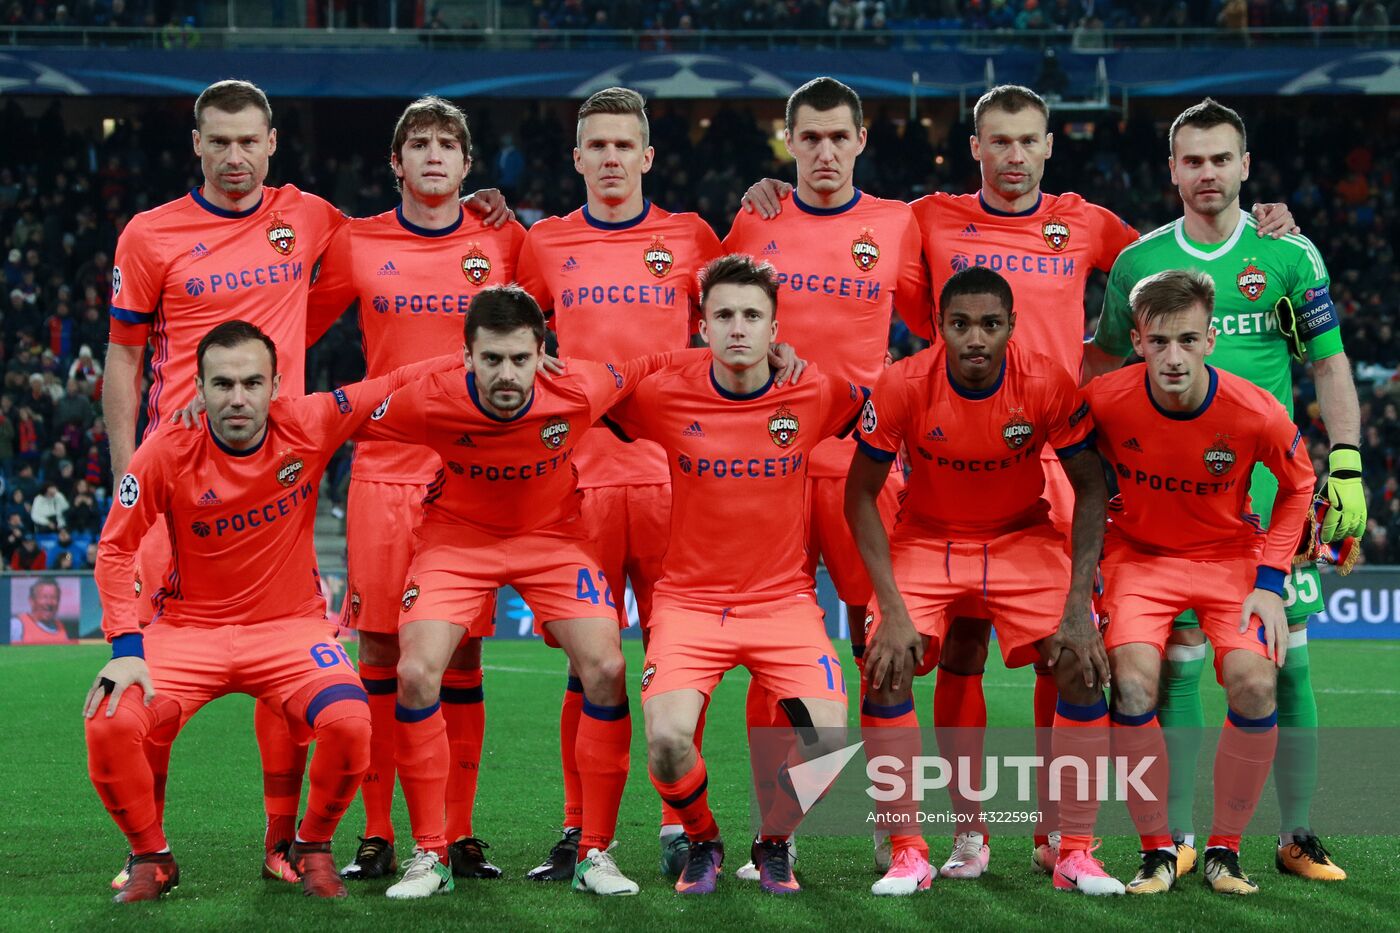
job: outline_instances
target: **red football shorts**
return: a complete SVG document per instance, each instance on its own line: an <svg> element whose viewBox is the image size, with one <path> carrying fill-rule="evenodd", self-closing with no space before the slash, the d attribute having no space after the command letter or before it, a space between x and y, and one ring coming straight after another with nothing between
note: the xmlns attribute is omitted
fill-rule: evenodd
<svg viewBox="0 0 1400 933"><path fill-rule="evenodd" d="M406 585L401 597L399 626L419 620L444 620L465 628L471 638L492 635L491 616L486 612L499 586L514 586L534 613L534 631L557 648L544 626L550 622L572 619L617 617L617 600L587 537L581 519L576 518L550 527L507 538L493 538L447 523L422 523L415 531L415 548Z"/></svg>
<svg viewBox="0 0 1400 933"><path fill-rule="evenodd" d="M399 623L400 607L413 554L414 532L421 519L421 503L426 491L422 484L363 481L352 478L347 499L348 590L341 612L341 624L348 629L396 636ZM492 597L477 628L490 634L494 631L495 601Z"/></svg>
<svg viewBox="0 0 1400 933"><path fill-rule="evenodd" d="M807 548L809 573L814 573L819 555L826 567L841 601L849 605L866 606L872 601L873 591L866 569L844 515L845 478L816 477L808 479L806 491L809 511ZM899 497L905 487L902 475L896 469L890 475L877 498L877 505L887 533L892 529L899 510Z"/></svg>
<svg viewBox="0 0 1400 933"><path fill-rule="evenodd" d="M323 618L296 618L242 625L195 626L156 622L144 631L145 654L155 691L180 703L182 725L205 704L226 694L243 693L268 701L283 711L295 738L307 740L318 712L337 700L366 697L355 667L335 638L336 624Z"/></svg>
<svg viewBox="0 0 1400 933"><path fill-rule="evenodd" d="M1046 521L996 537L985 543L960 542L898 535L890 544L894 576L915 628L930 640L919 674L929 673L937 663L941 644L953 619L963 617L991 619L997 638L1006 667L1021 667L1040 659L1038 642L1057 631L1069 587L1071 565L1061 534ZM879 625L878 609L873 612L867 639Z"/></svg>
<svg viewBox="0 0 1400 933"><path fill-rule="evenodd" d="M824 614L811 595L802 596L728 609L694 609L663 603L656 607L651 623L642 684L642 700L677 689L696 689L708 697L727 671L739 666L746 667L758 683L773 697L825 699L845 703L845 684L835 650L825 632Z"/></svg>
<svg viewBox="0 0 1400 933"><path fill-rule="evenodd" d="M347 499L346 535L348 552L348 593L342 611L342 625L361 631L384 634L397 634L400 601L403 595L413 550L413 532L421 518L421 502L426 490L422 484L371 482L351 478Z"/></svg>
<svg viewBox="0 0 1400 933"><path fill-rule="evenodd" d="M1073 488L1059 459L1047 445L1042 462L1045 478L1045 489L1042 496L1050 506L1049 520L1061 534L1067 543L1071 541L1073 512L1075 498Z"/></svg>
<svg viewBox="0 0 1400 933"><path fill-rule="evenodd" d="M136 560L141 586L140 598L138 602L138 622L143 627L149 625L153 618L155 599L164 582L173 558L172 547L166 522L158 519L148 530L140 544Z"/></svg>
<svg viewBox="0 0 1400 933"><path fill-rule="evenodd" d="M648 485L591 487L583 490L581 515L590 540L607 579L615 588L615 600L621 624L627 625L625 603L622 597L624 581L630 581L636 598L641 626L648 626L651 613L654 588L662 573L662 562L670 538L671 488L669 484Z"/></svg>
<svg viewBox="0 0 1400 933"><path fill-rule="evenodd" d="M1105 645L1109 650L1129 643L1149 643L1163 653L1172 628L1172 620L1187 609L1195 610L1201 627L1214 649L1218 675L1224 656L1234 649L1246 650L1268 657L1261 626L1240 634L1239 627L1243 602L1252 590L1258 562L1257 556L1211 561L1147 554L1119 540L1109 539L1100 565L1104 584L1102 624Z"/></svg>

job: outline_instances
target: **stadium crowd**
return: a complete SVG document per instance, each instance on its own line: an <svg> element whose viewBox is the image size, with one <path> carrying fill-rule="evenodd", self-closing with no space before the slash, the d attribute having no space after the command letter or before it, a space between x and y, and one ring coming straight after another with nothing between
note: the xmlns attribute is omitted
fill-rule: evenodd
<svg viewBox="0 0 1400 933"><path fill-rule="evenodd" d="M905 29L982 30L1171 29L1220 27L1227 30L1276 27L1312 28L1353 27L1374 30L1400 21L1400 0L1177 0L507 0L534 29L664 30L676 34L708 30L756 30L873 31ZM160 0L12 0L2 9L4 26L159 28L170 30L165 45L188 45L195 41L183 31L201 26L203 4ZM424 5L400 4L398 27L440 29L479 29L481 23L431 3ZM365 0L340 0L329 5L338 27L388 28L390 5ZM274 25L300 25L296 5L282 0L270 5Z"/></svg>
<svg viewBox="0 0 1400 933"><path fill-rule="evenodd" d="M3 563L14 570L92 566L95 538L108 506L112 480L101 398L112 266L116 236L133 214L197 186L198 164L180 142L188 131L169 108L154 107L139 120L122 121L105 140L68 125L57 101L34 119L11 98L0 110L0 239L5 295L0 304L0 479L3 483ZM1380 121L1363 127L1321 105L1292 104L1248 113L1253 164L1244 199L1285 200L1328 264L1361 399L1363 461L1372 514L1362 553L1370 563L1400 563L1400 325L1393 297L1400 289L1393 243L1400 241L1394 192L1400 128ZM657 102L650 129L658 157L646 184L649 196L669 210L696 210L721 234L727 231L745 187L762 176L785 176L771 140L750 109L725 106L698 120L686 103ZM1059 128L1046 189L1083 192L1146 231L1179 216L1179 201L1166 167L1161 132L1143 107L1124 126L1101 122L1093 134ZM471 115L477 148L471 185L501 187L524 223L575 209L585 194L570 161L574 127L544 105L522 114L480 109ZM869 145L857 168L857 186L883 196L911 199L931 190L974 191L979 180L966 148L967 127L905 125L894 108L871 106ZM330 146L320 152L298 130L298 107L284 105L278 118L283 130L269 183L291 183L326 196L350 215L366 215L391 208L398 201L382 153L373 139L353 152ZM307 388L325 388L359 377L359 335L345 319L309 355ZM1325 472L1327 447L1311 381L1297 380L1295 417L1308 433L1318 473ZM898 324L891 335L891 351L900 356L916 350L919 342ZM1102 292L1092 287L1087 298L1091 329ZM331 503L343 470L331 470ZM1340 153L1337 140L1355 140L1350 152Z"/></svg>

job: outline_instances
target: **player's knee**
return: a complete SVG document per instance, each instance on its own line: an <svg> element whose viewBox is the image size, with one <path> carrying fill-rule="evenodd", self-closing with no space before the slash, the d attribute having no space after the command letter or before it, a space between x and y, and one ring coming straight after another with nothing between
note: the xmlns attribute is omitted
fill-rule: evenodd
<svg viewBox="0 0 1400 933"><path fill-rule="evenodd" d="M113 716L107 717L107 700L103 701L95 716L84 721L87 746L92 753L101 755L116 754L129 754L144 741L150 727L150 717L146 716L140 708L140 688L136 687L124 695ZM137 698L135 703L129 702L133 696Z"/></svg>
<svg viewBox="0 0 1400 933"><path fill-rule="evenodd" d="M943 642L939 660L940 667L956 674L974 675L983 672L988 654L990 624L988 620L969 618L958 618L953 621Z"/></svg>
<svg viewBox="0 0 1400 933"><path fill-rule="evenodd" d="M1271 663L1266 662L1234 670L1227 676L1225 686L1229 706L1239 714L1251 718L1265 717L1276 708L1275 674Z"/></svg>
<svg viewBox="0 0 1400 933"><path fill-rule="evenodd" d="M406 705L416 709L428 706L435 702L440 692L441 673L437 667L418 657L407 655L400 658L396 670L399 695Z"/></svg>
<svg viewBox="0 0 1400 933"><path fill-rule="evenodd" d="M1112 677L1113 708L1119 712L1131 716L1139 716L1152 711L1157 708L1158 689L1157 678L1146 676L1143 672L1131 669L1113 670Z"/></svg>
<svg viewBox="0 0 1400 933"><path fill-rule="evenodd" d="M340 760L342 769L348 772L364 771L369 767L371 731L370 715L367 703L356 700L342 700L325 709L315 722L313 730L319 754L332 754Z"/></svg>
<svg viewBox="0 0 1400 933"><path fill-rule="evenodd" d="M578 675L583 682L586 694L591 700L595 695L610 697L623 690L625 675L625 660L620 651L616 650L602 652L583 660L579 667Z"/></svg>
<svg viewBox="0 0 1400 933"><path fill-rule="evenodd" d="M649 725L647 739L648 761L651 771L664 780L677 780L683 775L688 758L694 749L693 729L688 729L676 721Z"/></svg>

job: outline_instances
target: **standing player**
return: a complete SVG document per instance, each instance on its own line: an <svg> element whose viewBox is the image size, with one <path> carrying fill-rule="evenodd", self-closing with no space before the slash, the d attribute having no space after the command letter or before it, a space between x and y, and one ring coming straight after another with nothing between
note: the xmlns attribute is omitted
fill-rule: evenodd
<svg viewBox="0 0 1400 933"><path fill-rule="evenodd" d="M428 96L412 103L400 117L393 135L390 163L403 198L400 207L375 217L348 222L332 239L308 305L308 342L312 344L346 307L357 301L369 376L380 376L408 363L428 358L459 341L468 301L485 286L513 281L524 229L513 221L499 230L470 224L458 197L471 165L471 138L464 113L443 99ZM355 859L343 872L346 878L371 879L396 873L391 812L394 788L394 725L395 669L399 660L398 613L412 551L412 531L419 519L426 486L442 473L441 459L432 451L417 445L365 442L357 445L347 506L348 585L346 624L359 633L359 670L370 704L372 726L371 761L363 789L367 826ZM471 823L485 722L479 638L465 641L445 671L441 697L452 758L447 798L452 870L457 877L499 878L500 870L486 860ZM494 613L494 602L482 611Z"/></svg>
<svg viewBox="0 0 1400 933"><path fill-rule="evenodd" d="M10 621L10 645L69 644L75 642L58 618L61 595L58 581L51 577L41 577L30 586L29 595L30 610L12 617Z"/></svg>
<svg viewBox="0 0 1400 933"><path fill-rule="evenodd" d="M1322 530L1324 541L1339 542L1365 529L1366 505L1360 475L1359 408L1350 365L1341 342L1338 314L1329 296L1329 276L1315 245L1297 234L1272 241L1257 238L1257 222L1239 209L1240 187L1250 171L1244 123L1236 112L1208 99L1178 115L1171 128L1169 164L1184 205L1183 217L1151 233L1121 254L1111 273L1098 329L1086 350L1085 371L1090 376L1116 368L1133 349L1130 293L1136 284L1157 271L1184 268L1200 269L1215 282L1216 304L1212 323L1218 337L1212 363L1265 389L1292 413L1292 361L1311 362L1322 417L1333 445L1327 487L1329 510ZM1308 618L1323 607L1317 566L1309 562L1290 571L1285 587L1290 637L1287 663L1278 676L1279 722L1283 729L1275 777L1282 819L1276 862L1280 871L1330 882L1346 878L1310 829L1310 807L1317 780L1317 709L1310 677L1306 628ZM1205 634L1190 615L1180 618L1170 640L1162 718L1172 750L1171 825L1181 836L1182 874L1195 865L1191 814L1203 716L1198 687L1206 653ZM1252 506L1267 520L1280 479L1260 464L1249 482ZM1285 530L1302 537L1302 523Z"/></svg>
<svg viewBox="0 0 1400 933"><path fill-rule="evenodd" d="M120 903L156 899L178 885L179 871L164 835L151 763L144 750L149 744L169 745L183 726L206 702L236 691L256 696L294 724L299 741L317 740L307 809L286 859L312 897L346 896L331 858L331 837L368 764L369 720L364 693L327 617L313 541L318 486L328 459L386 395L412 374L406 371L316 396L280 401L275 343L254 325L235 320L215 327L199 341L196 356L198 398L208 412L194 431L172 426L153 433L132 458L119 481L117 499L101 536L96 576L103 603L103 627L114 652L89 691L84 708L91 780L109 813L127 837L133 855L129 878L114 899ZM158 596L155 623L142 630L138 615L144 588L137 555L148 529L163 518L170 531L173 556L169 584ZM417 366L413 373L430 373L452 362L443 358Z"/></svg>
<svg viewBox="0 0 1400 933"><path fill-rule="evenodd" d="M1178 858L1161 797L1166 750L1157 713L1161 664L1174 617L1192 608L1215 649L1217 677L1226 691L1228 713L1215 760L1213 828L1204 856L1204 878L1215 892L1244 895L1258 891L1239 866L1240 839L1260 796L1278 741L1275 671L1286 664L1289 651L1283 588L1310 504L1314 475L1305 445L1283 406L1267 390L1204 363L1216 344L1211 320L1215 287L1204 273L1173 269L1144 278L1131 291L1131 346L1146 362L1092 380L1085 389L1097 432L1097 446L1118 477L1120 505L1106 534L1102 605L1113 686L1111 714L1099 695L1091 706L1060 700L1054 731L1054 754L1098 761L1111 754L1124 763L1120 773L1145 772L1146 795L1129 782L1128 807L1142 839L1142 865L1126 890L1138 894L1163 894L1176 883ZM1068 767L1062 773L1062 842L1053 885L1090 894L1123 893L1090 852L1099 794L1092 777L1080 783ZM1250 510L1250 471L1261 462L1280 480L1267 534Z"/></svg>
<svg viewBox="0 0 1400 933"><path fill-rule="evenodd" d="M1054 143L1047 103L1029 88L1003 84L986 92L974 105L970 154L980 167L981 187L975 194L957 195L936 192L913 202L935 295L961 269L982 265L1005 276L1017 298L1021 347L1048 356L1071 372L1077 372L1083 352L1085 287L1093 270L1107 272L1121 250L1137 238L1137 232L1111 212L1074 194L1052 195L1040 187ZM949 737L969 738L988 724L982 680L989 643L989 621L961 616L948 628L937 667L934 707L935 725ZM1037 771L1037 786L1043 820L1034 837L1033 863L1048 874L1055 862L1055 807L1048 794L1048 771ZM1058 459L1047 448L1044 462L1051 519L1068 539L1071 529L1071 491ZM1039 754L1045 758L1056 701L1054 678L1045 666L1037 663L1033 707ZM985 835L961 832L944 867L950 877L960 877L984 857ZM1282 205L1256 205L1260 236L1280 236L1292 227L1292 218ZM762 213L777 209L776 189L754 187L748 196ZM982 756L975 743L964 752L975 759Z"/></svg>
<svg viewBox="0 0 1400 933"><path fill-rule="evenodd" d="M1008 668L1037 661L1053 671L1062 697L1090 703L1107 677L1107 659L1089 607L1094 573L1103 538L1106 488L1088 414L1068 369L1010 339L1018 323L1009 282L987 268L971 267L950 278L938 297L941 346L895 363L882 374L861 420L861 435L847 485L846 511L875 585L879 612L872 623L866 659L867 691L860 720L870 750L890 744L880 731L897 727L906 737L919 727L912 699L912 675L931 669L954 618L961 612L993 619ZM931 881L926 845L919 833L893 834L894 864L873 890L877 894L911 894ZM1071 545L1049 519L1041 448L1049 447L1061 458L1075 494ZM875 503L894 459L907 446L913 469L894 535L888 540ZM986 836L978 805L955 792L953 806L970 833ZM978 877L987 868L988 852L984 845L955 877ZM975 775L958 777L958 787L980 786ZM926 662L909 670L909 653Z"/></svg>
<svg viewBox="0 0 1400 933"><path fill-rule="evenodd" d="M694 735L713 688L728 670L743 664L800 727L817 729L819 740L802 750L805 761L841 747L846 717L846 690L806 565L805 465L823 439L850 430L865 394L844 379L810 371L801 385L777 385L767 354L776 335L777 280L773 269L740 254L712 261L701 273L702 336L712 353L654 373L607 416L628 437L653 437L667 452L675 498L642 681L650 773L658 794L681 814L689 840L688 861L675 889L682 894L713 893L725 850L707 796L708 776ZM768 801L769 819L751 853L765 892L788 895L801 889L792 873L788 836L797 823ZM742 538L745 528L761 536L765 559L757 563Z"/></svg>
<svg viewBox="0 0 1400 933"><path fill-rule="evenodd" d="M587 188L587 204L567 216L540 221L531 227L521 253L518 280L549 316L563 353L582 359L620 361L687 347L697 306L696 273L720 252L717 238L698 214L670 214L643 197L642 180L654 161L643 97L630 89L615 87L596 92L579 107L574 163ZM622 594L624 577L631 581L645 638L651 614L652 593L666 548L671 489L662 449L649 441L626 447L607 431L592 431L582 438L575 463L583 496L582 517L608 579ZM560 734L565 790L563 838L529 877L541 881L571 879L577 857L582 799L578 767L573 754L583 701L582 682L571 672L561 712ZM663 801L660 835L662 873L674 878L685 864L685 839L679 815ZM626 606L618 599L619 618L626 623Z"/></svg>
<svg viewBox="0 0 1400 933"><path fill-rule="evenodd" d="M746 253L775 267L780 290L794 297L784 308L784 338L829 374L862 385L872 385L886 361L892 315L896 310L914 333L931 338L930 288L914 217L906 204L874 197L854 187L855 164L867 144L860 98L852 89L831 77L818 77L799 88L788 98L785 114L785 144L796 162L798 180L792 209L767 221L741 210L723 244L726 251ZM808 554L811 571L821 558L846 609L853 651L859 662L863 648L863 626L872 586L843 516L843 493L854 440L828 438L815 450L809 470ZM784 724L780 710L755 679L750 686L747 715L750 728ZM893 525L898 483L890 483L880 500L887 525ZM753 868L745 865L739 876L754 878Z"/></svg>

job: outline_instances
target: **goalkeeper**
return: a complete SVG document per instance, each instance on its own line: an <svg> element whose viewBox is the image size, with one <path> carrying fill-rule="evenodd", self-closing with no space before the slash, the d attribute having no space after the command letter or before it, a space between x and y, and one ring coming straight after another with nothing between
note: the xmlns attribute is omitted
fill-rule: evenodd
<svg viewBox="0 0 1400 933"><path fill-rule="evenodd" d="M1273 241L1254 236L1255 220L1239 209L1240 186L1250 173L1244 123L1236 112L1208 98L1179 115L1170 129L1170 169L1184 206L1184 216L1152 232L1124 250L1111 269L1099 326L1085 353L1085 379L1116 368L1131 351L1129 293L1136 283L1156 272L1177 268L1197 268L1215 279L1217 344L1209 364L1244 377L1272 393L1293 414L1293 363L1310 363L1322 417L1332 445L1325 494L1316 531L1300 528L1300 559L1285 584L1285 605L1290 633L1285 667L1279 672L1277 688L1280 736L1273 774L1282 818L1276 860L1279 871L1315 880L1340 881L1346 877L1310 828L1310 808L1318 777L1317 712L1310 676L1306 626L1310 616L1324 607L1315 559L1347 556L1366 525L1366 503L1360 472L1358 404L1351 369L1342 344L1339 315L1330 298L1328 273L1314 244L1296 232ZM1177 618L1168 649L1158 718L1166 729L1170 766L1169 819L1178 843L1178 876L1194 871L1196 861L1192 815L1197 765L1204 723L1199 684L1206 655L1205 639L1193 615ZM1252 509L1267 523L1278 487L1274 474L1256 464L1250 487Z"/></svg>

